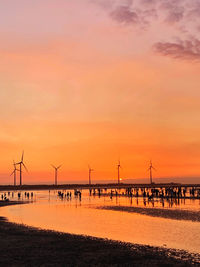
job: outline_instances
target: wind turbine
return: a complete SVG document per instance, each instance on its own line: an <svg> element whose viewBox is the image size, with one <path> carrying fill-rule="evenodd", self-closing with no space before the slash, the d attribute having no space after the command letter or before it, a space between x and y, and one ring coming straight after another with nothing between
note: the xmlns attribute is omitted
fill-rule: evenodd
<svg viewBox="0 0 200 267"><path fill-rule="evenodd" d="M118 185L120 182L120 170L121 166L120 161L119 159L117 166L118 174Z"/></svg>
<svg viewBox="0 0 200 267"><path fill-rule="evenodd" d="M21 161L15 164L20 166L20 171L19 169L20 173L20 187L22 184L22 165L24 167L27 172L28 172L28 171L23 161L24 159L24 150L22 153Z"/></svg>
<svg viewBox="0 0 200 267"><path fill-rule="evenodd" d="M51 164L51 165L55 170L55 185L57 185L57 175L58 169L63 165L60 165L56 167L55 166Z"/></svg>
<svg viewBox="0 0 200 267"><path fill-rule="evenodd" d="M89 177L89 185L91 185L91 173L95 170L93 169L92 169L88 164Z"/></svg>
<svg viewBox="0 0 200 267"><path fill-rule="evenodd" d="M153 167L152 162L151 160L150 162L150 166L148 170L149 170L150 174L150 183L152 184L153 183L152 178L152 169L157 170Z"/></svg>
<svg viewBox="0 0 200 267"><path fill-rule="evenodd" d="M14 168L13 172L9 175L11 176L14 175L14 186L16 186L16 171L20 171L16 168L16 164L13 159L13 164Z"/></svg>

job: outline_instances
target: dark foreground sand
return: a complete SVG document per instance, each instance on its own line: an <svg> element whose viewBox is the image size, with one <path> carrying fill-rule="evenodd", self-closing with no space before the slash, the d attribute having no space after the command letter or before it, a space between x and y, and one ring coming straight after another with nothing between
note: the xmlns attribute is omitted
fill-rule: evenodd
<svg viewBox="0 0 200 267"><path fill-rule="evenodd" d="M187 220L191 221L200 222L200 212L196 211L198 212L193 211L181 210L175 209L177 210L170 209L150 208L137 207L121 206L101 206L95 208L101 209L117 211L120 211L133 213L137 213L154 217L159 217L171 219L180 220Z"/></svg>
<svg viewBox="0 0 200 267"><path fill-rule="evenodd" d="M196 254L191 255L184 251L178 251L155 247L145 246L123 243L100 239L49 231L41 230L7 222L5 218L0 217L0 266L200 266L200 256Z"/></svg>

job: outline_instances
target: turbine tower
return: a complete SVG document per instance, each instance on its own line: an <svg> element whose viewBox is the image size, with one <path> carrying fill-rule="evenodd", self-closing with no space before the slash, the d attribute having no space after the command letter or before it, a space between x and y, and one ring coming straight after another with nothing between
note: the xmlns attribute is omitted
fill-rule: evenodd
<svg viewBox="0 0 200 267"><path fill-rule="evenodd" d="M22 186L22 167L24 167L27 172L28 172L28 171L25 165L23 159L24 161L24 150L22 153L21 161L15 164L18 165L19 165L20 169L19 168L20 174L20 186Z"/></svg>
<svg viewBox="0 0 200 267"><path fill-rule="evenodd" d="M58 169L63 165L60 165L56 167L54 165L50 165L55 169L55 185L57 185L57 178L58 174L57 176Z"/></svg>
<svg viewBox="0 0 200 267"><path fill-rule="evenodd" d="M148 170L149 170L150 176L150 184L154 183L153 182L152 177L152 169L155 170L157 170L153 167L152 162L151 160L150 162L150 166Z"/></svg>
<svg viewBox="0 0 200 267"><path fill-rule="evenodd" d="M121 166L120 161L119 159L117 166L118 174L118 185L120 182L120 170Z"/></svg>
<svg viewBox="0 0 200 267"><path fill-rule="evenodd" d="M92 169L88 164L89 177L89 185L91 185L91 173L95 170L93 169Z"/></svg>
<svg viewBox="0 0 200 267"><path fill-rule="evenodd" d="M13 159L13 163L14 169L12 173L9 175L12 176L13 174L14 178L14 186L16 186L16 171L20 171L16 168L16 164Z"/></svg>

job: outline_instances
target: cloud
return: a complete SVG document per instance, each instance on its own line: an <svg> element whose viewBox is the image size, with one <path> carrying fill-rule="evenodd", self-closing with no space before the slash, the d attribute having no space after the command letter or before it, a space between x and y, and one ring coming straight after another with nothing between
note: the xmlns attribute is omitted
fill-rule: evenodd
<svg viewBox="0 0 200 267"><path fill-rule="evenodd" d="M165 16L165 21L169 23L176 23L180 21L184 18L184 14L185 10L184 5L184 0L180 1L180 0L167 0L164 2L160 1L160 5L159 7L160 13L163 12L164 12Z"/></svg>
<svg viewBox="0 0 200 267"><path fill-rule="evenodd" d="M170 23L174 23L178 22L182 20L184 16L184 8L178 7L180 8L176 8L172 10L171 9L166 19L166 21Z"/></svg>
<svg viewBox="0 0 200 267"><path fill-rule="evenodd" d="M147 0L139 0L138 2L131 0L115 0L117 1L109 0L96 0L95 3L106 11L110 18L116 22L120 24L122 24L126 26L131 25L144 27L148 22L148 18L156 17L156 10L151 6L153 5L148 4ZM140 5L140 1L144 1L144 5L142 6ZM148 0L153 3L154 0Z"/></svg>
<svg viewBox="0 0 200 267"><path fill-rule="evenodd" d="M190 19L195 20L193 19L199 20L199 15L200 5L199 0L139 0L135 1L131 0L96 0L95 3L104 8L112 19L120 23L129 24L143 24L147 22L150 23L157 19L160 23L165 22L170 24L174 24L182 22L183 24Z"/></svg>
<svg viewBox="0 0 200 267"><path fill-rule="evenodd" d="M131 24L138 24L139 22L139 17L135 11L131 10L130 6L120 6L118 7L110 13L111 17L116 21L120 23Z"/></svg>
<svg viewBox="0 0 200 267"><path fill-rule="evenodd" d="M149 46L155 43L154 50L161 55L182 59L195 60L199 60L200 21L199 12L200 14L200 0L114 0L94 0L107 6L104 10L111 19L125 27L128 27L133 30L137 29L140 34L147 36ZM165 39L165 42L159 41ZM191 36L195 36L195 38L191 38ZM178 40L186 40L184 41L176 41Z"/></svg>
<svg viewBox="0 0 200 267"><path fill-rule="evenodd" d="M194 1L193 3L188 10L188 11L187 15L188 19L195 20L193 19L198 19L199 21L200 7L200 2L198 1Z"/></svg>
<svg viewBox="0 0 200 267"><path fill-rule="evenodd" d="M131 24L135 25L142 26L149 24L160 17L165 21L171 23L175 23L183 19L185 10L183 7L183 2L186 0L179 1L181 0L140 0L136 1L130 0L118 0L114 1L108 0L107 1L103 0L96 0L96 4L97 4L106 10L111 18L115 21L119 23L127 25L127 24Z"/></svg>
<svg viewBox="0 0 200 267"><path fill-rule="evenodd" d="M164 56L167 56L173 58L187 60L200 61L200 42L198 39L192 38L194 39L176 42L159 42L154 45L154 50L158 53Z"/></svg>

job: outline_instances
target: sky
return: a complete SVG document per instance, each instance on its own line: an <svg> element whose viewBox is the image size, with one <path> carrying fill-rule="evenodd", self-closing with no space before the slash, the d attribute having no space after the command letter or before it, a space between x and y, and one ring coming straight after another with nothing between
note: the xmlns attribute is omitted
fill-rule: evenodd
<svg viewBox="0 0 200 267"><path fill-rule="evenodd" d="M0 145L1 149L0 164L0 184L13 183L13 177L9 175L13 169L12 162L20 160L21 154L24 149L24 160L29 172L23 172L23 183L54 183L54 171L50 164L58 165L62 164L59 174L59 183L82 181L88 181L88 164L95 170L92 175L92 181L117 181L117 163L120 158L122 167L121 174L122 179L147 178L149 162L151 159L155 168L155 177L200 177L200 30L200 0L194 0L27 0L7 0L0 3L0 125Z"/></svg>

